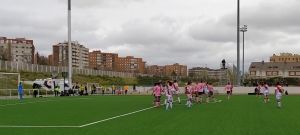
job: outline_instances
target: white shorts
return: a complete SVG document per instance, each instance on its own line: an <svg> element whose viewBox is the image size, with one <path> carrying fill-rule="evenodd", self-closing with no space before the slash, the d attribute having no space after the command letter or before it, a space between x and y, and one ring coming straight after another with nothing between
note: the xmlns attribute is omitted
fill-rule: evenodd
<svg viewBox="0 0 300 135"><path fill-rule="evenodd" d="M172 95L167 95L167 101L173 101Z"/></svg>
<svg viewBox="0 0 300 135"><path fill-rule="evenodd" d="M276 100L280 100L282 96L281 94L276 94Z"/></svg>
<svg viewBox="0 0 300 135"><path fill-rule="evenodd" d="M270 91L264 91L264 96L268 96L269 92Z"/></svg>
<svg viewBox="0 0 300 135"><path fill-rule="evenodd" d="M192 94L187 94L187 96L189 99L192 98Z"/></svg>
<svg viewBox="0 0 300 135"><path fill-rule="evenodd" d="M205 89L205 94L209 94L209 90Z"/></svg>
<svg viewBox="0 0 300 135"><path fill-rule="evenodd" d="M173 90L172 89L172 94L179 94L179 91Z"/></svg>

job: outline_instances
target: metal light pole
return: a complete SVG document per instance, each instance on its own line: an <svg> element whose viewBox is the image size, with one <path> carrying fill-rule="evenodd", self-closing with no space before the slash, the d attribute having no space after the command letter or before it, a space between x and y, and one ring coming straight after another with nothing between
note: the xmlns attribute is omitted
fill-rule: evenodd
<svg viewBox="0 0 300 135"><path fill-rule="evenodd" d="M239 32L240 18L239 7L240 5L239 0L237 0L237 71L238 69L237 74L237 78L236 76L237 80L237 86L240 86L240 53L239 38Z"/></svg>
<svg viewBox="0 0 300 135"><path fill-rule="evenodd" d="M73 87L72 86L72 53L71 38L71 0L68 0L68 76L69 88Z"/></svg>
<svg viewBox="0 0 300 135"><path fill-rule="evenodd" d="M242 80L244 84L244 33L247 32L247 25L244 25L241 29L240 27L240 31L243 32L243 61L242 74Z"/></svg>

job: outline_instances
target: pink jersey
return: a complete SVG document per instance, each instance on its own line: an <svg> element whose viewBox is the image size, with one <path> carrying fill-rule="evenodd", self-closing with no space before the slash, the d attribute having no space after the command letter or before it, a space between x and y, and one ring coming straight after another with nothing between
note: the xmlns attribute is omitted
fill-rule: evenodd
<svg viewBox="0 0 300 135"><path fill-rule="evenodd" d="M213 91L213 89L214 89L212 85L209 85L208 87L209 91Z"/></svg>
<svg viewBox="0 0 300 135"><path fill-rule="evenodd" d="M229 91L230 91L232 87L229 83L227 86L226 84L226 90Z"/></svg>
<svg viewBox="0 0 300 135"><path fill-rule="evenodd" d="M199 91L198 90L198 86L199 85L195 84L193 90L195 92Z"/></svg>
<svg viewBox="0 0 300 135"><path fill-rule="evenodd" d="M199 83L198 86L198 92L203 92L203 83Z"/></svg>
<svg viewBox="0 0 300 135"><path fill-rule="evenodd" d="M155 86L154 89L155 96L161 96L161 87L159 86Z"/></svg>

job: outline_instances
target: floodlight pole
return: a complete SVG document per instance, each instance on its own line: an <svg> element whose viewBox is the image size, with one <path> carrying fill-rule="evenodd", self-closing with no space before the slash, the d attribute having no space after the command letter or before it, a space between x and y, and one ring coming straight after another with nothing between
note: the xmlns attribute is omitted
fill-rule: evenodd
<svg viewBox="0 0 300 135"><path fill-rule="evenodd" d="M244 25L241 29L240 27L240 31L243 32L243 61L242 74L242 80L244 84L244 33L247 32L247 25Z"/></svg>
<svg viewBox="0 0 300 135"><path fill-rule="evenodd" d="M72 53L71 38L71 0L68 0L68 74L69 90L72 86ZM65 85L65 82L64 83Z"/></svg>
<svg viewBox="0 0 300 135"><path fill-rule="evenodd" d="M240 37L239 33L240 17L240 12L239 7L240 9L239 5L240 7L240 2L241 1L237 0L237 78L236 76L237 80L237 86L240 86L240 46L239 41L240 43L239 39L239 35Z"/></svg>

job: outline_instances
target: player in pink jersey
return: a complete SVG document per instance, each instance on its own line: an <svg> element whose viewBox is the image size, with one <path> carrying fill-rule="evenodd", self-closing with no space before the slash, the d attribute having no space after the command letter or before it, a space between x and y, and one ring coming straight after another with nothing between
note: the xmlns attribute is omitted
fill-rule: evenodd
<svg viewBox="0 0 300 135"><path fill-rule="evenodd" d="M230 97L232 86L231 87L230 83L228 83L225 88L225 91L226 89L228 99L230 99Z"/></svg>
<svg viewBox="0 0 300 135"><path fill-rule="evenodd" d="M257 82L256 93L256 97L259 97L260 98L261 85L258 83Z"/></svg>
<svg viewBox="0 0 300 135"><path fill-rule="evenodd" d="M197 83L193 85L193 88L194 100L192 101L197 102L198 102L198 82L195 82Z"/></svg>
<svg viewBox="0 0 300 135"><path fill-rule="evenodd" d="M187 107L190 108L191 108L191 106L192 102L191 104L192 98L192 90L191 81L188 81L188 83L186 87L185 88L185 94L187 95L188 99Z"/></svg>
<svg viewBox="0 0 300 135"><path fill-rule="evenodd" d="M156 107L159 107L160 106L160 102L161 92L162 91L160 85L160 83L156 83L155 88L154 86L154 90L152 94L154 93L155 97L155 103Z"/></svg>
<svg viewBox="0 0 300 135"><path fill-rule="evenodd" d="M179 89L178 85L177 80L174 80L173 82L173 86L175 90L175 95L177 95L178 100L179 104L181 104L179 94ZM174 94L174 93L173 92L173 94Z"/></svg>
<svg viewBox="0 0 300 135"><path fill-rule="evenodd" d="M198 83L198 96L197 94L198 98L198 101L201 105L202 101L203 87L203 81L200 81L200 83Z"/></svg>
<svg viewBox="0 0 300 135"><path fill-rule="evenodd" d="M214 89L212 83L209 83L208 87L209 91L209 98L211 95L215 103L216 101L216 100L214 96ZM208 101L209 101L209 100L208 99Z"/></svg>

